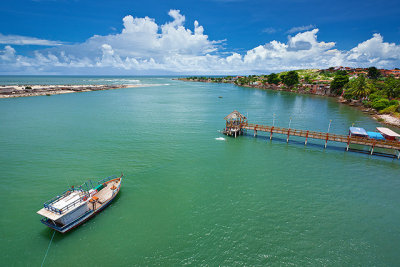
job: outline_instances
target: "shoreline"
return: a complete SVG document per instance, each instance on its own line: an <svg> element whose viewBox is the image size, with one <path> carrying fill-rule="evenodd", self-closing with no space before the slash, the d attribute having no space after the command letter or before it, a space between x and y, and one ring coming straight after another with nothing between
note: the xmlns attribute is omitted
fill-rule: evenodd
<svg viewBox="0 0 400 267"><path fill-rule="evenodd" d="M263 90L282 91L289 92L297 94L310 95L315 95L319 96L335 98L338 103L350 106L358 109L379 123L384 124L395 127L400 129L400 119L392 115L388 114L380 114L375 110L371 108L366 108L358 102L350 102L346 100L339 96L340 97L329 95L330 94L313 93L310 91L298 91L290 90L289 88L285 89L276 86L254 85L237 85L232 82L225 82L231 84L238 86L249 88L254 88ZM184 78L180 78L176 80L187 82L193 82L216 83L222 83L218 82L195 80L191 80Z"/></svg>
<svg viewBox="0 0 400 267"><path fill-rule="evenodd" d="M0 85L0 98L13 98L20 97L43 96L48 96L62 94L70 93L87 92L93 91L112 90L117 89L137 87L142 87L146 85L135 85L123 84L121 85Z"/></svg>

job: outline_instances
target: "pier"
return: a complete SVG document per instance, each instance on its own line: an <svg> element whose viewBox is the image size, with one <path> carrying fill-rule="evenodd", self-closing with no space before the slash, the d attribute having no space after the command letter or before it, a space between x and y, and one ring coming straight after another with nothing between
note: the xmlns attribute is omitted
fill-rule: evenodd
<svg viewBox="0 0 400 267"><path fill-rule="evenodd" d="M307 145L308 139L319 139L325 141L324 147L326 148L329 141L344 143L346 144L346 151L348 151L351 144L370 146L369 154L373 154L375 148L393 149L398 152L397 158L400 159L400 142L396 140L380 140L364 137L334 134L326 132L320 132L279 127L249 123L248 122L246 117L235 110L226 117L225 116L226 126L223 132L225 135L236 137L244 134L244 130L250 130L254 131L254 136L257 136L258 131L268 133L271 141L274 134L280 134L286 136L286 142L289 142L290 136L296 136L305 138L304 144Z"/></svg>

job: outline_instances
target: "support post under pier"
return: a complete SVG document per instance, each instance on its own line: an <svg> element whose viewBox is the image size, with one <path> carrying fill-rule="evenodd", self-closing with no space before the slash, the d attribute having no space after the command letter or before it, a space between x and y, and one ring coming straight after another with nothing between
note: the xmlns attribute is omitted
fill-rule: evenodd
<svg viewBox="0 0 400 267"><path fill-rule="evenodd" d="M326 137L325 143L325 147L326 149L327 145L329 135L327 132Z"/></svg>
<svg viewBox="0 0 400 267"><path fill-rule="evenodd" d="M371 147L371 153L370 153L372 156L374 148L375 144L375 141Z"/></svg>
<svg viewBox="0 0 400 267"><path fill-rule="evenodd" d="M274 126L271 128L270 136L270 140L272 140L272 138Z"/></svg>
<svg viewBox="0 0 400 267"><path fill-rule="evenodd" d="M307 144L307 143L309 131L307 130L305 142L305 147Z"/></svg>
<svg viewBox="0 0 400 267"><path fill-rule="evenodd" d="M348 136L348 140L346 148L346 151L350 150L349 149L350 140L350 136Z"/></svg>

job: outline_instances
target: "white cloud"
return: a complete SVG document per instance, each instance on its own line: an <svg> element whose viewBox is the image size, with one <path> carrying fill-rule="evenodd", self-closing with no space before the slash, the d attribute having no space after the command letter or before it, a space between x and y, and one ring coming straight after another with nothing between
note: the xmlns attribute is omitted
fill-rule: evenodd
<svg viewBox="0 0 400 267"><path fill-rule="evenodd" d="M57 41L55 41L40 39L34 37L30 37L17 35L4 35L0 33L0 44L24 45L33 45L52 46L56 46L61 45L64 43Z"/></svg>
<svg viewBox="0 0 400 267"><path fill-rule="evenodd" d="M316 28L315 25L311 25L310 23L310 25L295 27L292 28L287 31L287 33L291 34L293 33L302 32L300 31L305 31Z"/></svg>
<svg viewBox="0 0 400 267"><path fill-rule="evenodd" d="M400 46L393 43L388 43L383 42L383 38L379 33L375 33L372 38L359 44L354 48L350 50L349 54L347 57L348 60L365 64L375 64L375 62L379 62L382 60L387 60L396 62L396 60L399 65L400 57Z"/></svg>
<svg viewBox="0 0 400 267"><path fill-rule="evenodd" d="M171 21L161 25L157 24L155 20L149 17L137 18L130 15L123 18L123 30L119 33L102 36L96 35L80 44L59 46L35 51L32 57L17 55L14 48L8 45L0 52L0 73L34 73L89 74L235 74L265 73L283 70L305 68L322 68L341 65L350 66L363 66L367 67L373 65L377 67L392 68L400 65L400 45L385 42L380 34L375 34L368 40L347 51L341 51L335 48L335 42L318 41L318 29L298 33L293 36L289 36L287 42L282 42L274 40L258 46L242 54L233 52L221 51L220 45L221 41L209 40L203 27L196 20L191 30L185 27L185 17L177 10L170 10Z"/></svg>
<svg viewBox="0 0 400 267"><path fill-rule="evenodd" d="M263 33L272 34L277 32L277 29L272 27L268 27L262 30Z"/></svg>
<svg viewBox="0 0 400 267"><path fill-rule="evenodd" d="M8 45L6 45L3 51L0 51L0 59L4 61L11 61L15 59L15 53L16 53L15 49Z"/></svg>

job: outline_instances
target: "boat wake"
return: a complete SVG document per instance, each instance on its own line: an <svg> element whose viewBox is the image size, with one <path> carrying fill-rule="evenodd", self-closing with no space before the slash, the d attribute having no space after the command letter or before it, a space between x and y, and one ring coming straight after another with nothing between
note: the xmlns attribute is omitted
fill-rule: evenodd
<svg viewBox="0 0 400 267"><path fill-rule="evenodd" d="M220 141L225 141L225 138L223 137L218 137L214 139Z"/></svg>

